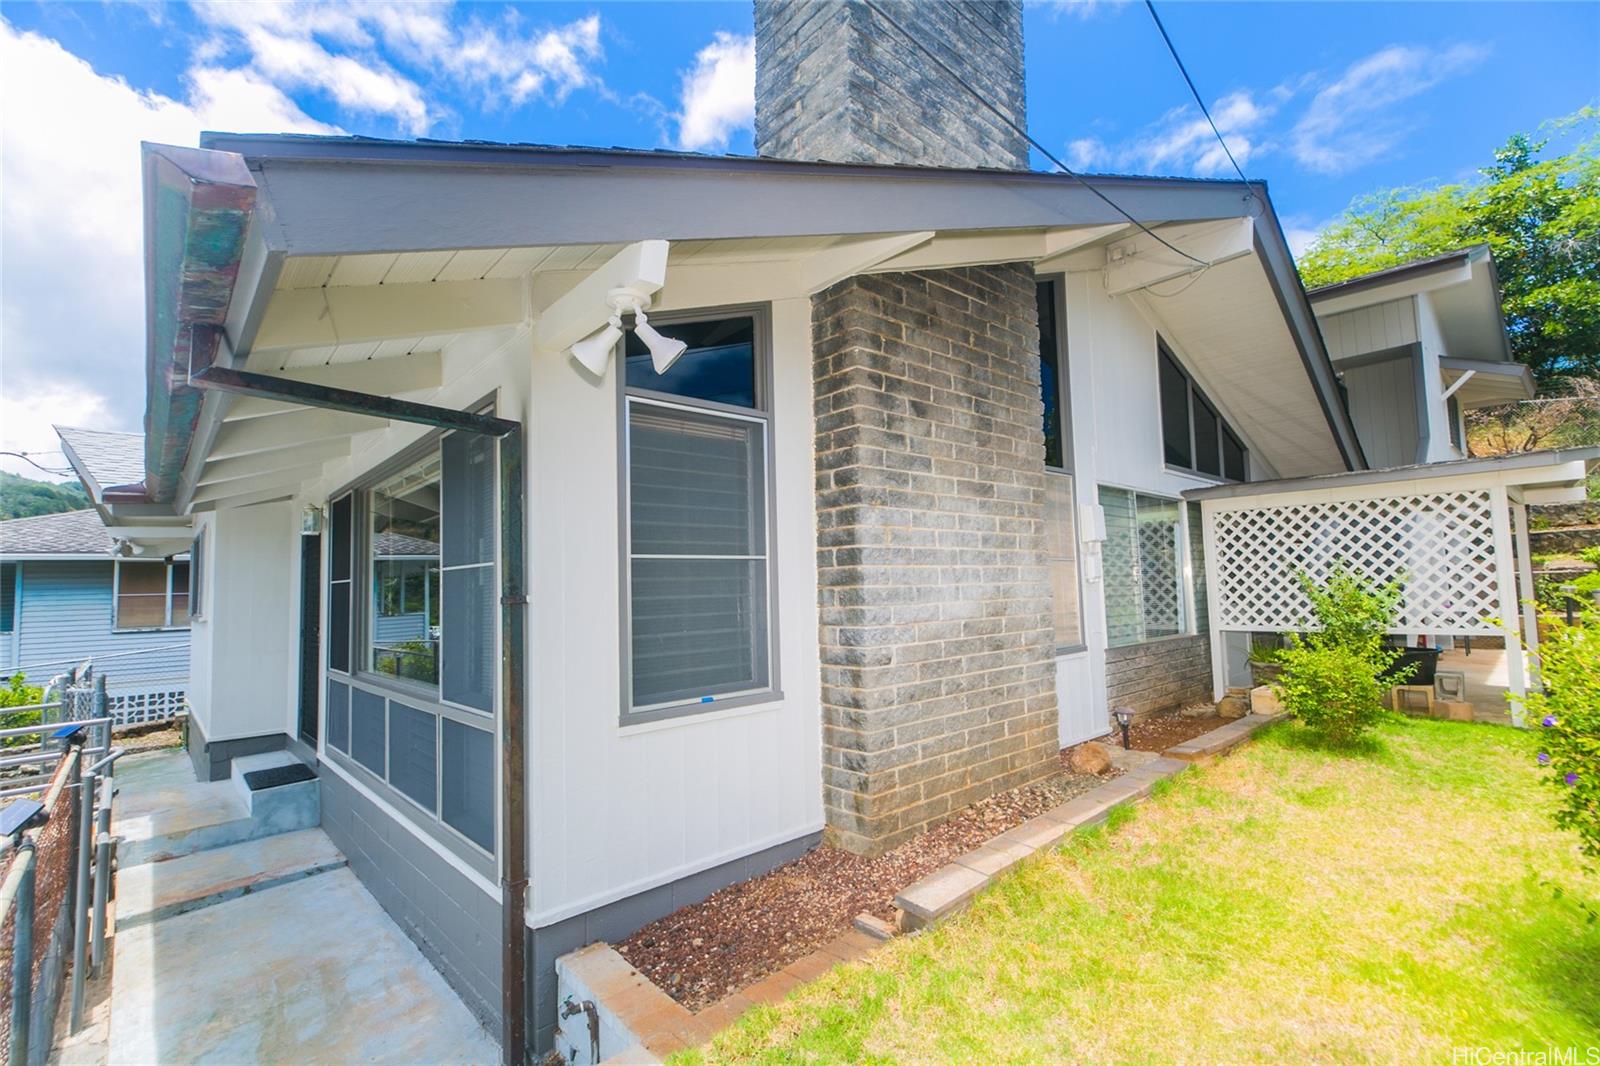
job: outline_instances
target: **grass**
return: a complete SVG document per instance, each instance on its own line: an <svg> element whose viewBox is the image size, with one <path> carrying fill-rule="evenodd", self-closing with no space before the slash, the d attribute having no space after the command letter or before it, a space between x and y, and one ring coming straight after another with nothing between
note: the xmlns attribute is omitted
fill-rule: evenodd
<svg viewBox="0 0 1600 1066"><path fill-rule="evenodd" d="M684 1053L673 1062L1056 1062L1448 1060L1453 1047L1541 1050L1550 1047L1600 1048L1600 930L1578 899L1600 906L1600 877L1582 870L1573 838L1554 830L1532 757L1536 737L1501 727L1396 719L1357 754L1324 750L1299 725L1279 725L1227 760L1169 782L1150 802L1027 862L980 897L968 912L925 935L896 940L860 963L839 968L775 1006L757 1008L706 1047Z"/></svg>

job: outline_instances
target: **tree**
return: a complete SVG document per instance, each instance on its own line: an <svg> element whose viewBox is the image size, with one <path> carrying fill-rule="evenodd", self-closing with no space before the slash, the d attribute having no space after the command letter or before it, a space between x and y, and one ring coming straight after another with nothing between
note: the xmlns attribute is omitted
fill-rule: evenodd
<svg viewBox="0 0 1600 1066"><path fill-rule="evenodd" d="M57 483L38 481L0 470L0 519L27 517L83 509L90 506L90 502L80 483L76 481Z"/></svg>
<svg viewBox="0 0 1600 1066"><path fill-rule="evenodd" d="M1477 182L1424 188L1402 187L1358 198L1310 247L1299 262L1306 287L1316 287L1483 242L1491 247L1502 286L1507 329L1514 356L1530 367L1542 387L1573 377L1600 378L1600 150L1600 110L1591 107L1546 125L1553 137L1572 144L1567 152L1542 159L1551 142L1516 133L1497 151Z"/></svg>

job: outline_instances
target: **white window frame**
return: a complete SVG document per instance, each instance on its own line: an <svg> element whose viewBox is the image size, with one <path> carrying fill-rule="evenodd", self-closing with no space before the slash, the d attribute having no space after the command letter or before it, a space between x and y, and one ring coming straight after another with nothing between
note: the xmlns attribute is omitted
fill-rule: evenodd
<svg viewBox="0 0 1600 1066"><path fill-rule="evenodd" d="M773 455L773 417L771 397L770 305L761 304L653 314L650 321L655 325L686 324L747 317L753 319L753 343L755 407L750 408L627 386L623 344L619 342L615 361L619 395L619 526L621 703L618 724L622 728L781 701L778 576L775 545L776 525L775 459ZM763 559L766 584L766 642L767 684L712 696L635 706L632 691L632 562L653 555L634 556L631 540L631 409L634 404L753 424L760 426L764 467L761 506L765 517L764 556L753 555L742 558ZM717 559L740 559L730 554Z"/></svg>
<svg viewBox="0 0 1600 1066"><path fill-rule="evenodd" d="M178 631L187 631L191 626L187 623L175 626L172 620L173 594L174 588L173 573L175 564L180 562L190 566L191 580L193 572L192 564L187 555L175 558L160 560L114 560L114 572L112 606L112 631L120 633ZM123 565L142 566L163 566L165 579L163 623L156 626L123 626L120 621L120 590ZM191 622L193 617L191 604Z"/></svg>
<svg viewBox="0 0 1600 1066"><path fill-rule="evenodd" d="M1200 634L1197 625L1197 600L1193 577L1197 561L1188 528L1189 507L1198 509L1200 505L1166 494L1108 482L1096 483L1097 504L1104 489L1127 493L1132 497L1137 527L1137 501L1140 496L1177 504L1179 508L1175 544L1178 555L1175 576L1180 615L1179 633L1155 637L1143 636L1139 640L1123 643L1112 643L1108 606L1102 595L1102 611L1108 616L1104 619L1106 648L1120 649L1181 639L1188 639ZM1144 625L1143 606L1144 571L1138 560L1136 539L1134 577L1141 589L1141 631ZM1101 568L1106 566L1102 549Z"/></svg>

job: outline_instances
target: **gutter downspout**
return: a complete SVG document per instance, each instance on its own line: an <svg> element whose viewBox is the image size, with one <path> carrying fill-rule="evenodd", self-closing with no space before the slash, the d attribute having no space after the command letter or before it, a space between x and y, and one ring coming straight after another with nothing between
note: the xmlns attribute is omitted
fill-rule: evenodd
<svg viewBox="0 0 1600 1066"><path fill-rule="evenodd" d="M502 1058L503 1066L524 1066L528 1050L527 931L525 908L529 882L526 805L526 646L524 429L520 425L500 438L502 605L502 761L503 857L501 879L502 925Z"/></svg>

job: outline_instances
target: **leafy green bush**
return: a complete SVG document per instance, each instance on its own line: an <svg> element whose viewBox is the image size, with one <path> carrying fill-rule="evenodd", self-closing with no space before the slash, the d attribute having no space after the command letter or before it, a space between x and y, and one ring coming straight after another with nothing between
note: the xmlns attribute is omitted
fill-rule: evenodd
<svg viewBox="0 0 1600 1066"><path fill-rule="evenodd" d="M36 725L40 720L39 710L13 711L6 709L35 705L42 701L44 691L38 687L25 685L25 675L18 673L8 679L0 689L0 729ZM33 737L16 737L0 740L0 747L10 747L33 742Z"/></svg>
<svg viewBox="0 0 1600 1066"><path fill-rule="evenodd" d="M1274 688L1286 711L1337 744L1348 745L1383 718L1382 696L1388 684L1403 683L1413 668L1394 669L1401 652L1385 645L1384 636L1396 612L1402 589L1396 582L1377 587L1338 564L1321 587L1305 574L1300 575L1301 584L1312 606L1316 626L1291 637L1291 646L1279 653L1283 671Z"/></svg>
<svg viewBox="0 0 1600 1066"><path fill-rule="evenodd" d="M1529 692L1525 702L1528 713L1537 719L1543 736L1538 761L1549 771L1548 782L1558 790L1557 824L1578 833L1582 850L1589 858L1600 860L1600 609L1584 609L1580 622L1570 627L1559 617L1545 618L1546 636L1541 640L1538 657L1544 692Z"/></svg>

